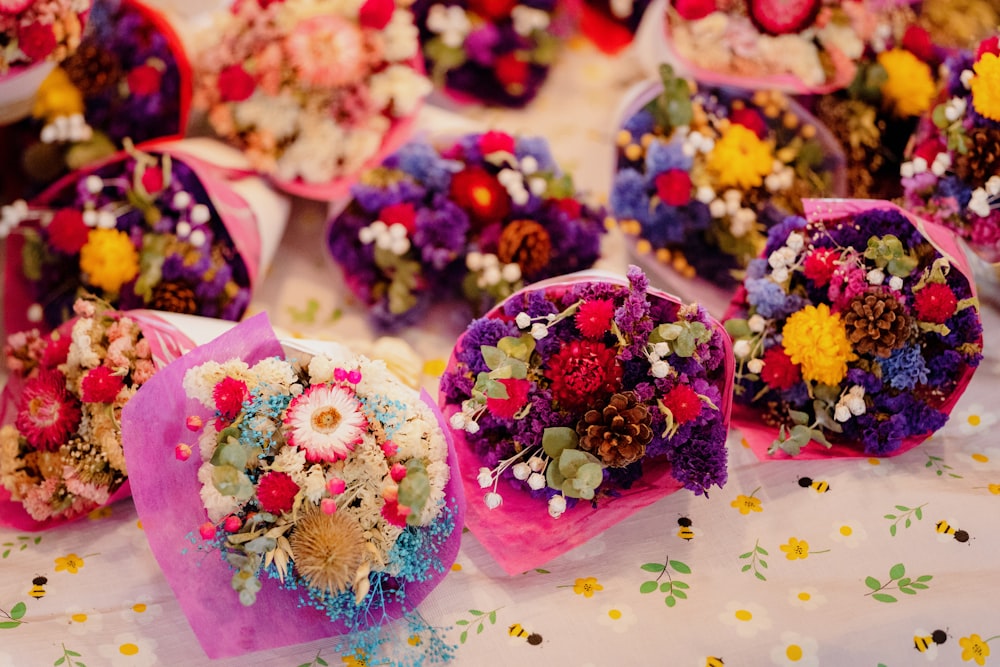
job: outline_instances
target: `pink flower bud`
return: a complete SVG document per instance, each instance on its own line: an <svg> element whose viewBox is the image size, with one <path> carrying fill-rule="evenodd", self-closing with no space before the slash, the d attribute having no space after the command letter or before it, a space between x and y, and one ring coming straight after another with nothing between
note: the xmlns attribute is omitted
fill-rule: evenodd
<svg viewBox="0 0 1000 667"><path fill-rule="evenodd" d="M191 447L186 444L182 443L175 446L175 456L177 460L182 461L186 461L190 458L192 451Z"/></svg>
<svg viewBox="0 0 1000 667"><path fill-rule="evenodd" d="M395 456L398 452L398 447L393 441L387 441L382 444L381 448L384 454L388 458Z"/></svg>
<svg viewBox="0 0 1000 667"><path fill-rule="evenodd" d="M242 526L242 522L237 516L231 515L226 518L223 526L226 531L230 533L237 532Z"/></svg>
<svg viewBox="0 0 1000 667"><path fill-rule="evenodd" d="M332 478L327 484L327 491L332 495L338 495L344 492L346 488L346 484L343 479L336 478Z"/></svg>
<svg viewBox="0 0 1000 667"><path fill-rule="evenodd" d="M399 463L397 463L392 466L390 470L390 474L393 480L398 483L406 476L407 470L405 466Z"/></svg>
<svg viewBox="0 0 1000 667"><path fill-rule="evenodd" d="M211 539L215 536L215 532L216 528L212 522L205 521L199 528L199 532L202 538L206 540Z"/></svg>
<svg viewBox="0 0 1000 667"><path fill-rule="evenodd" d="M396 503L398 500L398 487L394 485L393 486L387 487L382 490L382 495L384 499L387 503Z"/></svg>
<svg viewBox="0 0 1000 667"><path fill-rule="evenodd" d="M336 502L331 498L323 498L320 503L320 507L323 513L329 515L334 514L337 510Z"/></svg>
<svg viewBox="0 0 1000 667"><path fill-rule="evenodd" d="M352 384L359 384L362 378L362 374L357 370L351 370L347 375L347 381Z"/></svg>
<svg viewBox="0 0 1000 667"><path fill-rule="evenodd" d="M342 382L347 379L347 371L342 368L336 368L334 371L334 379L339 382Z"/></svg>
<svg viewBox="0 0 1000 667"><path fill-rule="evenodd" d="M187 418L186 423L187 428L191 431L195 432L201 429L203 425L203 422L200 416L192 415Z"/></svg>

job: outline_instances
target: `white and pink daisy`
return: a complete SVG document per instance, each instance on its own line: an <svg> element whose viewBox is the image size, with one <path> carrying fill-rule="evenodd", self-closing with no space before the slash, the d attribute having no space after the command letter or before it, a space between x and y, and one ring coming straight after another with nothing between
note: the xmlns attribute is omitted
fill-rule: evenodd
<svg viewBox="0 0 1000 667"><path fill-rule="evenodd" d="M352 391L339 385L314 385L293 399L288 407L284 424L289 429L288 444L304 451L309 462L334 461L346 458L363 436L367 428L367 420L361 409L360 403Z"/></svg>

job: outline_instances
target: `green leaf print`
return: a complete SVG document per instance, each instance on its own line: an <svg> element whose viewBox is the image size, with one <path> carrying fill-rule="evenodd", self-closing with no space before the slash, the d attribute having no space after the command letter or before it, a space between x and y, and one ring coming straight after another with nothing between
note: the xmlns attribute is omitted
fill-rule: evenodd
<svg viewBox="0 0 1000 667"><path fill-rule="evenodd" d="M472 627L476 628L475 634L481 634L484 630L486 624L495 625L497 620L497 613L502 607L486 612L476 609L468 609L471 619L459 619L453 624L464 628L460 635L460 644L464 644L468 640L469 631Z"/></svg>
<svg viewBox="0 0 1000 667"><path fill-rule="evenodd" d="M687 592L690 588L689 584L677 578L676 575L682 574L686 575L691 573L691 568L684 561L670 560L668 556L663 563L647 563L640 566L643 571L660 574L655 580L647 580L641 584L639 590L641 594L649 594L658 590L665 595L664 601L667 607L673 608L679 600L684 600L688 598ZM661 580L666 576L666 582Z"/></svg>
<svg viewBox="0 0 1000 667"><path fill-rule="evenodd" d="M741 566L741 572L747 572L752 570L755 577L759 580L766 581L766 577L761 570L767 569L769 564L762 558L770 555L764 548L759 545L759 537L752 550L744 553L739 556L739 560L750 560Z"/></svg>
<svg viewBox="0 0 1000 667"><path fill-rule="evenodd" d="M18 602L8 611L0 609L0 618L5 618L9 620L0 622L0 629L12 629L17 627L26 622L22 620L28 608L24 602Z"/></svg>
<svg viewBox="0 0 1000 667"><path fill-rule="evenodd" d="M86 667L85 663L79 660L74 660L74 658L80 658L81 654L66 648L65 644L61 644L62 650L62 656L60 657L53 663L54 667L58 667L62 665L66 665L66 667Z"/></svg>
<svg viewBox="0 0 1000 667"><path fill-rule="evenodd" d="M42 536L29 536L19 535L12 541L0 543L0 548L4 549L0 555L0 559L7 559L12 553L26 550L31 545L37 545L42 541Z"/></svg>
<svg viewBox="0 0 1000 667"><path fill-rule="evenodd" d="M922 575L916 578L906 577L905 567L903 563L897 563L890 568L889 578L885 583L881 583L878 579L872 576L866 577L865 584L871 590L864 596L871 596L874 600L884 603L894 603L899 600L896 596L883 592L894 589L905 595L916 595L919 590L925 590L930 587L926 584L933 579L932 575Z"/></svg>
<svg viewBox="0 0 1000 667"><path fill-rule="evenodd" d="M884 518L893 522L889 528L890 535L894 537L897 533L899 521L904 521L904 528L909 528L912 524L912 519L922 520L923 516L922 509L929 503L925 503L913 508L902 505L894 505L899 514L889 513L885 514Z"/></svg>
<svg viewBox="0 0 1000 667"><path fill-rule="evenodd" d="M942 457L935 456L928 454L925 468L933 468L936 475L940 477L946 476L953 478L961 479L962 475L951 472L952 468L951 466L945 464Z"/></svg>

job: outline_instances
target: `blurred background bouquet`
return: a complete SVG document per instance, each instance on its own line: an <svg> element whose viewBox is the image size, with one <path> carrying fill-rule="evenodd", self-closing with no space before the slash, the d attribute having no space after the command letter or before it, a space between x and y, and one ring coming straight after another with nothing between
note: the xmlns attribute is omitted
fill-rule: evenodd
<svg viewBox="0 0 1000 667"><path fill-rule="evenodd" d="M724 329L696 304L687 305L651 288L639 267L628 268L627 280L595 272L583 272L526 287L471 324L457 342L441 384L440 400L455 432L467 495L483 498L469 505L469 527L509 574L535 567L583 542L637 510L683 487L699 495L727 482L726 447L732 387L731 349Z"/></svg>
<svg viewBox="0 0 1000 667"><path fill-rule="evenodd" d="M74 305L75 318L44 337L36 330L11 334L4 345L5 363L10 376L0 401L0 523L21 530L40 530L77 518L129 494L126 464L121 442L120 421L121 409L158 369L194 345L181 331L150 313L117 311L94 299L80 299Z"/></svg>
<svg viewBox="0 0 1000 667"><path fill-rule="evenodd" d="M123 416L123 437L132 472L136 504L154 552L207 654L214 658L341 634L336 651L373 665L384 653L402 649L435 659L447 659L451 649L416 613L416 606L444 576L458 551L464 502L452 478L451 449L431 398L403 385L380 361L372 361L335 344L296 343L282 348L262 314L188 354L147 385ZM421 641L388 643L382 626L405 615L407 635Z"/></svg>
<svg viewBox="0 0 1000 667"><path fill-rule="evenodd" d="M256 170L271 176L280 187L296 194L319 199L332 199L345 193L351 178L403 142L413 115L432 86L421 71L418 35L411 13L391 0L367 0L362 3L342 3L331 0L288 0L281 2L250 0L238 2L219 18L206 47L198 53L194 105L205 112L214 132L244 151Z"/></svg>
<svg viewBox="0 0 1000 667"><path fill-rule="evenodd" d="M906 162L901 167L905 206L918 214L952 229L965 239L976 253L988 262L1000 262L1000 113L1000 47L995 35L981 42L975 53L961 53L948 59L946 86L933 108L922 118Z"/></svg>
<svg viewBox="0 0 1000 667"><path fill-rule="evenodd" d="M132 148L90 168L67 175L28 206L23 200L3 208L0 232L8 234L5 300L5 320L8 333L34 327L50 330L70 317L72 304L81 293L92 293L121 309L146 308L234 320L239 319L249 303L252 288L276 248L287 216L287 203L254 179L245 179L246 172L234 174L193 156L201 148L229 150L216 144L177 142L151 146L146 150Z"/></svg>
<svg viewBox="0 0 1000 667"><path fill-rule="evenodd" d="M641 85L625 103L616 138L616 167L610 199L610 212L627 234L636 239L634 248L660 276L668 266L685 278L698 276L728 291L736 285L747 263L759 254L765 242L767 229L791 213L800 212L802 197L844 194L843 154L822 125L782 92L706 86L675 76L669 64L661 68L661 81Z"/></svg>
<svg viewBox="0 0 1000 667"><path fill-rule="evenodd" d="M352 189L352 200L331 222L328 234L328 249L342 269L347 286L369 307L376 322L387 329L417 322L432 302L448 298L465 298L480 314L527 283L592 266L599 256L604 225L602 208L587 205L575 190L571 176L562 172L551 156L546 140L534 137L515 137L499 132L467 134L440 148L419 141L408 144L367 174Z"/></svg>
<svg viewBox="0 0 1000 667"><path fill-rule="evenodd" d="M734 300L725 327L733 338L736 361L736 403L744 407L733 414L754 452L765 457L884 456L905 452L942 427L982 358L983 333L978 304L967 261L946 230L912 217L890 203L872 200L807 201L807 220L793 215L771 230L764 253L751 263L743 288Z"/></svg>
<svg viewBox="0 0 1000 667"><path fill-rule="evenodd" d="M558 29L557 0L465 0L442 2L438 0L416 0L412 8L418 25L427 70L436 86L458 101L479 103L492 106L523 107L533 99L544 82L560 48Z"/></svg>

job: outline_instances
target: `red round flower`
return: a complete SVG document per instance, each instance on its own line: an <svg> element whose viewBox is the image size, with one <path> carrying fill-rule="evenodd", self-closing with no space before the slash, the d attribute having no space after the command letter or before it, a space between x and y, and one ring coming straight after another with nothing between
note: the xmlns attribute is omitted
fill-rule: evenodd
<svg viewBox="0 0 1000 667"><path fill-rule="evenodd" d="M715 0L673 0L674 8L683 19L690 21L698 20L707 16L716 10L716 4Z"/></svg>
<svg viewBox="0 0 1000 667"><path fill-rule="evenodd" d="M776 345L767 349L764 354L762 360L764 364L760 374L762 380L773 389L783 390L791 388L801 381L801 371L799 366L794 364L782 346Z"/></svg>
<svg viewBox="0 0 1000 667"><path fill-rule="evenodd" d="M504 399L496 398L486 398L486 407L494 416L505 419L513 419L514 416L527 402L531 382L525 379L506 378L498 380L507 389L508 397Z"/></svg>
<svg viewBox="0 0 1000 667"><path fill-rule="evenodd" d="M622 367L617 363L615 350L595 341L584 340L567 342L549 360L549 366L544 375L551 381L552 396L561 408L569 410L599 402L619 389L622 381Z"/></svg>
<svg viewBox="0 0 1000 667"><path fill-rule="evenodd" d="M687 171L680 169L671 169L656 176L654 183L659 197L665 204L672 206L683 206L691 201L691 178Z"/></svg>
<svg viewBox="0 0 1000 667"><path fill-rule="evenodd" d="M30 60L35 61L43 60L55 50L57 42L52 24L44 24L35 22L25 26L21 26L18 31L18 47Z"/></svg>
<svg viewBox="0 0 1000 667"><path fill-rule="evenodd" d="M362 27L378 30L384 29L391 19L395 8L395 2L392 0L366 0L359 10L359 22Z"/></svg>
<svg viewBox="0 0 1000 667"><path fill-rule="evenodd" d="M579 219L582 213L582 206L580 202L574 198L569 197L555 199L554 202L555 206L572 220Z"/></svg>
<svg viewBox="0 0 1000 667"><path fill-rule="evenodd" d="M71 327L63 327L52 333L49 337L39 362L42 367L52 369L61 364L66 362L70 346L72 341L71 334Z"/></svg>
<svg viewBox="0 0 1000 667"><path fill-rule="evenodd" d="M902 45L904 49L908 50L921 60L928 63L935 63L936 61L934 44L928 31L923 27L916 25L910 25L907 28L902 39Z"/></svg>
<svg viewBox="0 0 1000 667"><path fill-rule="evenodd" d="M213 398L216 409L224 419L232 420L241 412L243 403L249 396L248 388L245 382L227 376L213 388Z"/></svg>
<svg viewBox="0 0 1000 667"><path fill-rule="evenodd" d="M500 19L510 16L512 10L517 4L517 0L470 0L469 5L469 9L473 12L484 18L487 22L496 22Z"/></svg>
<svg viewBox="0 0 1000 667"><path fill-rule="evenodd" d="M223 102L237 102L246 100L253 94L256 84L252 76L239 64L227 66L221 70L218 77L218 89Z"/></svg>
<svg viewBox="0 0 1000 667"><path fill-rule="evenodd" d="M806 278L812 281L818 286L823 286L828 284L837 266L838 254L835 250L828 248L820 248L807 255L803 264L803 272Z"/></svg>
<svg viewBox="0 0 1000 667"><path fill-rule="evenodd" d="M580 307L575 316L575 322L582 335L591 339L600 339L609 331L615 308L614 303L611 299L599 299L591 301L585 301Z"/></svg>
<svg viewBox="0 0 1000 667"><path fill-rule="evenodd" d="M88 240L90 229L84 224L82 213L75 209L61 209L56 211L47 228L50 245L57 250L68 255L76 255Z"/></svg>
<svg viewBox="0 0 1000 667"><path fill-rule="evenodd" d="M130 92L136 95L143 96L151 95L159 90L162 78L162 74L160 70L150 65L140 65L129 72L127 76L127 81Z"/></svg>
<svg viewBox="0 0 1000 667"><path fill-rule="evenodd" d="M929 283L920 290L914 293L914 307L918 318L923 321L941 324L945 322L956 312L957 298L949 286L942 283Z"/></svg>
<svg viewBox="0 0 1000 667"><path fill-rule="evenodd" d="M938 154L946 151L947 149L944 143L940 141L937 137L932 137L918 144L914 150L913 157L922 157L928 164L932 164Z"/></svg>
<svg viewBox="0 0 1000 667"><path fill-rule="evenodd" d="M516 95L521 93L528 79L529 67L529 63L516 55L515 51L501 55L495 60L495 70L498 81L512 94Z"/></svg>
<svg viewBox="0 0 1000 667"><path fill-rule="evenodd" d="M300 488L288 474L284 472L272 471L264 474L259 480L256 491L258 504L261 510L275 515L291 510L296 496Z"/></svg>
<svg viewBox="0 0 1000 667"><path fill-rule="evenodd" d="M109 368L105 366L99 366L86 373L81 380L81 397L84 402L91 403L112 403L124 386L123 378L115 373Z"/></svg>
<svg viewBox="0 0 1000 667"><path fill-rule="evenodd" d="M410 203L401 202L384 207L379 214L379 219L388 225L397 224L401 224L407 231L407 235L412 235L416 228L416 224L415 219L416 215L414 206Z"/></svg>
<svg viewBox="0 0 1000 667"><path fill-rule="evenodd" d="M452 200L470 216L471 221L481 227L503 219L509 214L511 206L510 196L496 178L480 167L473 166L455 174L452 179L449 193Z"/></svg>
<svg viewBox="0 0 1000 667"><path fill-rule="evenodd" d="M61 372L53 370L44 370L35 377L26 382L19 401L15 427L31 446L38 450L51 452L58 451L70 435L77 430L81 417L79 401L66 390L66 377Z"/></svg>
<svg viewBox="0 0 1000 667"><path fill-rule="evenodd" d="M515 139L509 134L497 131L487 131L480 136L479 141L479 149L484 156L496 152L501 152L514 153L515 149Z"/></svg>
<svg viewBox="0 0 1000 667"><path fill-rule="evenodd" d="M162 170L158 167L152 166L146 168L143 173L141 180L142 185L149 194L156 194L163 190L164 186L164 176Z"/></svg>
<svg viewBox="0 0 1000 667"><path fill-rule="evenodd" d="M678 384L662 398L663 405L670 410L675 423L683 424L695 419L699 416L702 408L702 401L696 392L688 386L683 384Z"/></svg>
<svg viewBox="0 0 1000 667"><path fill-rule="evenodd" d="M1000 36L995 35L981 41L976 51L975 60L979 60L985 53L990 53L1000 55Z"/></svg>
<svg viewBox="0 0 1000 667"><path fill-rule="evenodd" d="M729 118L731 123L741 125L754 132L759 138L764 139L768 133L768 127L762 115L757 109L743 107L732 111Z"/></svg>

